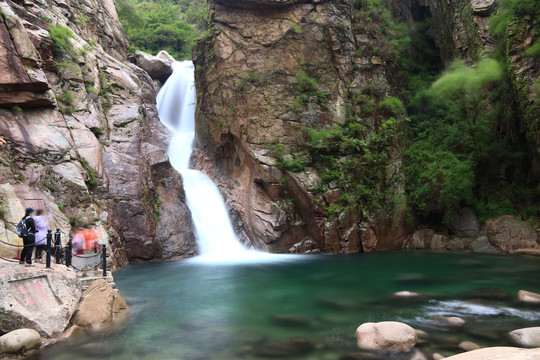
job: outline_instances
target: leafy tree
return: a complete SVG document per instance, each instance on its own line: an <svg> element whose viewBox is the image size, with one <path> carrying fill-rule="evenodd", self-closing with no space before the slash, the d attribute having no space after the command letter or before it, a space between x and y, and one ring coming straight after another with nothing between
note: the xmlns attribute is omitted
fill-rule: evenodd
<svg viewBox="0 0 540 360"><path fill-rule="evenodd" d="M148 0L144 1L136 0L117 0L116 4L120 19L127 34L130 38L132 51L139 49L154 54L164 49L179 60L191 58L191 49L194 39L201 35L206 28L206 0Z"/></svg>

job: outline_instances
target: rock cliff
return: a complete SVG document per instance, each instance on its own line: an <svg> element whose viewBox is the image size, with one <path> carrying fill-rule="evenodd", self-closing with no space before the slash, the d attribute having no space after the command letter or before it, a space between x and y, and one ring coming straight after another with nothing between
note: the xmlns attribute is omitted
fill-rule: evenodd
<svg viewBox="0 0 540 360"><path fill-rule="evenodd" d="M126 61L128 40L123 31L112 0L37 0L33 1L0 1L0 134L8 143L0 149L0 178L1 218L4 230L3 241L14 241L14 227L22 215L26 206L45 209L48 213L52 229L60 228L65 242L72 227L96 225L112 247L115 264L122 265L130 261L186 256L193 253L195 245L191 229L189 212L182 201L181 179L171 168L165 151L169 133L160 123L156 112L154 82L144 70Z"/></svg>
<svg viewBox="0 0 540 360"><path fill-rule="evenodd" d="M384 11L366 1L274 1L256 0L242 1L210 0L211 20L209 35L199 41L194 52L198 93L196 166L211 173L225 195L237 231L245 242L259 248L277 252L313 252L346 253L400 248L407 245L414 226L406 220L406 199L403 188L400 139L406 114L395 97L400 87L395 54L387 44L396 36L389 31L398 22L428 21L430 34L444 66L459 57L471 64L479 60L483 53L494 51L497 43L488 30L488 18L498 7L493 0L443 0L381 1L392 15L390 20ZM514 93L511 108L516 108L516 120L499 134L511 138L515 133L525 144L523 150L531 159L528 166L538 169L538 127L534 120L538 115L533 103L538 75L538 61L523 53L534 41L534 26L526 21L510 27L506 57Z"/></svg>
<svg viewBox="0 0 540 360"><path fill-rule="evenodd" d="M217 1L209 1L212 16L210 34L198 43L194 56L198 96L197 125L199 154L194 164L211 172L225 194L238 233L255 247L277 252L309 252L348 253L399 248L408 234L410 226L406 223L402 181L398 178L401 162L396 129L400 126L401 110L384 106L393 100L388 82L390 54L385 52L386 37L382 19L376 20L377 15L357 11L346 1ZM214 165L206 160L202 153L217 161Z"/></svg>

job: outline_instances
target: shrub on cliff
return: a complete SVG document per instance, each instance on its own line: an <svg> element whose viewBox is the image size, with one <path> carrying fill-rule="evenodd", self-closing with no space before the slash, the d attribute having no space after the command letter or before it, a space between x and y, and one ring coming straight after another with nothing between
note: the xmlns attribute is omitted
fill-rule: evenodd
<svg viewBox="0 0 540 360"><path fill-rule="evenodd" d="M49 36L54 44L54 49L55 55L57 55L68 52L72 49L72 45L70 39L76 38L75 37L71 30L63 26L58 24L50 25L48 28L49 32Z"/></svg>

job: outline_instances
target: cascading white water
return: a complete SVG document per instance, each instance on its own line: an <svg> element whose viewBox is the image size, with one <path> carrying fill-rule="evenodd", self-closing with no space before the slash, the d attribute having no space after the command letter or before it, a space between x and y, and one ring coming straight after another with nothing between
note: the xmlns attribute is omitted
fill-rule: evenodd
<svg viewBox="0 0 540 360"><path fill-rule="evenodd" d="M267 257L269 254L248 250L243 247L238 240L232 227L224 201L217 187L207 175L199 171L189 169L189 164L192 151L192 145L195 135L195 125L196 91L194 83L194 67L191 61L173 63L173 72L157 95L157 106L160 119L174 134L168 149L168 153L171 164L182 176L184 189L188 206L191 212L200 250L201 257L205 260L215 262L226 262Z"/></svg>

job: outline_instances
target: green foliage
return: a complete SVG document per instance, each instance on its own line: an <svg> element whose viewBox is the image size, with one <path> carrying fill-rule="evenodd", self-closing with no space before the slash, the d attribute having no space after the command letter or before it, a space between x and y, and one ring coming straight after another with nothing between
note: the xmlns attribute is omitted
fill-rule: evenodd
<svg viewBox="0 0 540 360"><path fill-rule="evenodd" d="M70 90L67 91L61 94L57 95L57 99L67 105L72 105L74 99L73 94Z"/></svg>
<svg viewBox="0 0 540 360"><path fill-rule="evenodd" d="M298 88L302 93L315 93L319 85L316 79L309 77L309 76L306 72L302 71L295 73L297 89Z"/></svg>
<svg viewBox="0 0 540 360"><path fill-rule="evenodd" d="M55 204L57 205L59 210L62 211L64 211L65 207L65 205L59 203Z"/></svg>
<svg viewBox="0 0 540 360"><path fill-rule="evenodd" d="M150 0L146 1L120 0L116 2L118 13L123 26L127 34L131 39L132 51L139 49L154 54L161 50L165 50L179 60L191 58L191 49L194 39L202 35L207 27L207 9L205 0Z"/></svg>
<svg viewBox="0 0 540 360"><path fill-rule="evenodd" d="M295 33L299 34L303 33L303 30L300 25L293 21L290 21L291 28L292 28Z"/></svg>
<svg viewBox="0 0 540 360"><path fill-rule="evenodd" d="M82 216L77 214L73 215L66 215L66 216L71 227L71 228L75 229L81 227L83 227L85 224L82 219Z"/></svg>
<svg viewBox="0 0 540 360"><path fill-rule="evenodd" d="M5 206L0 206L0 220L4 221L6 218L7 210Z"/></svg>
<svg viewBox="0 0 540 360"><path fill-rule="evenodd" d="M528 55L535 58L540 58L540 40L537 40L528 50Z"/></svg>
<svg viewBox="0 0 540 360"><path fill-rule="evenodd" d="M531 19L534 24L538 24L540 21L540 1L536 0L500 0L497 12L490 17L489 26L491 32L498 37L500 37L506 34L509 23L513 21L520 21L527 17Z"/></svg>
<svg viewBox="0 0 540 360"><path fill-rule="evenodd" d="M18 106L14 106L13 108L12 106L12 111L13 111L20 114L21 113L23 112L22 108Z"/></svg>
<svg viewBox="0 0 540 360"><path fill-rule="evenodd" d="M96 170L91 167L90 166L87 160L83 157L82 156L81 161L81 162L88 175L88 179L87 182L91 187L95 187L99 184L98 177L97 179L98 174Z"/></svg>
<svg viewBox="0 0 540 360"><path fill-rule="evenodd" d="M284 148L282 144L277 144L274 148L274 155L278 160L276 164L277 168L283 171L300 172L304 170L306 166L306 161L301 157L295 157L291 154L287 154L284 152ZM299 154L301 156L305 154Z"/></svg>
<svg viewBox="0 0 540 360"><path fill-rule="evenodd" d="M54 44L55 55L57 55L69 52L72 48L72 43L71 45L70 39L76 38L75 37L71 30L61 25L57 24L52 24L48 26L49 36L52 40Z"/></svg>
<svg viewBox="0 0 540 360"><path fill-rule="evenodd" d="M395 97L387 97L385 98L379 102L379 106L380 108L386 115L391 116L403 116L406 114L406 110L401 100Z"/></svg>

